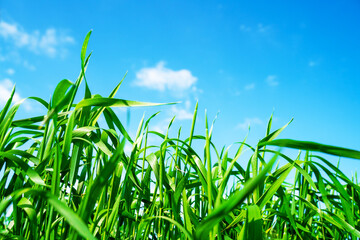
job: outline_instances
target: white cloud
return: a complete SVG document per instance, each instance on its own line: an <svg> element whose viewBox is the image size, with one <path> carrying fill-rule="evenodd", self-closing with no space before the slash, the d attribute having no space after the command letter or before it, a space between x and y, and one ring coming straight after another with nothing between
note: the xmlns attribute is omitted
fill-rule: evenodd
<svg viewBox="0 0 360 240"><path fill-rule="evenodd" d="M0 105L5 105L9 98L10 98L12 90L15 84L8 78L6 78L0 81ZM15 92L13 97L13 101L15 103L21 101L23 98L16 92ZM31 105L27 102L22 103L22 105L23 106L24 106L26 111L28 111L32 110L32 109Z"/></svg>
<svg viewBox="0 0 360 240"><path fill-rule="evenodd" d="M12 35L15 36L13 35L18 35L18 30L16 25L12 25L3 21L1 21L0 24L0 35L5 36L3 37L8 37Z"/></svg>
<svg viewBox="0 0 360 240"><path fill-rule="evenodd" d="M183 91L193 87L197 80L197 78L193 76L189 70L185 69L180 70L176 71L165 67L165 62L161 61L153 68L144 68L140 70L136 73L136 78L135 83L136 85L160 91L170 90L177 91Z"/></svg>
<svg viewBox="0 0 360 240"><path fill-rule="evenodd" d="M71 37L61 32L59 33L56 29L52 28L47 29L44 34L41 34L39 30L36 30L31 33L26 31L19 25L15 23L12 24L4 21L0 21L0 37L8 41L13 43L16 47L21 48L26 48L31 51L38 54L44 54L50 57L54 57L65 52L64 45L71 43L74 43L74 39Z"/></svg>
<svg viewBox="0 0 360 240"><path fill-rule="evenodd" d="M2 105L6 103L10 97L12 89L14 85L14 83L9 79L7 78L0 81L0 104L2 104ZM13 101L16 102L20 101L21 99L20 95L19 94L15 92L14 96L13 97Z"/></svg>
<svg viewBox="0 0 360 240"><path fill-rule="evenodd" d="M245 85L244 89L248 91L249 90L251 90L255 88L255 83L253 83Z"/></svg>
<svg viewBox="0 0 360 240"><path fill-rule="evenodd" d="M151 126L151 130L162 134L165 134L167 130L167 125L159 124L154 125L152 128Z"/></svg>
<svg viewBox="0 0 360 240"><path fill-rule="evenodd" d="M149 129L152 131L158 132L164 134L167 132L168 126L171 119L165 118L167 119L165 119L154 121L151 123L150 121ZM151 141L153 141L157 138L152 138ZM153 124L154 123L156 124ZM149 142L149 139L148 140Z"/></svg>
<svg viewBox="0 0 360 240"><path fill-rule="evenodd" d="M267 75L266 81L269 86L276 86L280 83L277 81L277 76L275 75L269 75L268 77Z"/></svg>
<svg viewBox="0 0 360 240"><path fill-rule="evenodd" d="M171 115L176 116L176 119L181 120L191 120L193 117L193 113L185 109L177 108L176 106L172 106L171 109Z"/></svg>
<svg viewBox="0 0 360 240"><path fill-rule="evenodd" d="M248 126L261 125L263 124L262 120L256 117L252 118L245 118L245 120L241 123L238 124L237 127L238 128L242 130L246 130L250 127Z"/></svg>
<svg viewBox="0 0 360 240"><path fill-rule="evenodd" d="M192 105L190 100L186 100L184 105L186 106L182 107L184 104L173 106L169 109L166 110L166 117L155 121L150 122L150 130L158 132L165 134L167 132L168 126L171 120L175 117L174 123L175 122L185 120L192 120L193 118L193 111L189 109L191 109Z"/></svg>
<svg viewBox="0 0 360 240"><path fill-rule="evenodd" d="M15 70L11 68L10 68L6 70L6 73L9 75L13 75L15 72Z"/></svg>

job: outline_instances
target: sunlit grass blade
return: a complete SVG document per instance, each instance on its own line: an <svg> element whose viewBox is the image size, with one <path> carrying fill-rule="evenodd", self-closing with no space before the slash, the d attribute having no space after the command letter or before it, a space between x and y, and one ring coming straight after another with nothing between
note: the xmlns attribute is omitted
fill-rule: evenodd
<svg viewBox="0 0 360 240"><path fill-rule="evenodd" d="M293 120L292 118L289 122L279 129L278 129L270 134L270 129L272 121L270 119L269 121L268 127L267 130L267 136L261 140L259 142L259 146L261 146L266 145L262 143L268 142L273 140L288 126ZM271 119L273 118L269 118Z"/></svg>
<svg viewBox="0 0 360 240"><path fill-rule="evenodd" d="M268 145L281 147L285 147L305 150L317 152L321 152L325 153L342 157L352 158L356 159L360 159L360 151L339 147L312 142L306 141L301 141L289 139L276 139L278 140L274 140L266 142L263 142L259 145L263 146Z"/></svg>
<svg viewBox="0 0 360 240"><path fill-rule="evenodd" d="M246 220L242 230L243 234L243 237L239 239L247 239L262 240L263 238L263 234L262 225L263 227L261 212L260 213L260 208L256 205L249 205L246 212Z"/></svg>
<svg viewBox="0 0 360 240"><path fill-rule="evenodd" d="M265 193L257 200L256 204L261 210L269 200L273 197L276 192L282 185L285 180L288 176L290 172L293 168L293 165L289 163L290 164L285 165L279 172L279 170L272 174L273 177L277 179L275 181L271 183L271 187L267 189Z"/></svg>
<svg viewBox="0 0 360 240"><path fill-rule="evenodd" d="M106 98L98 96L93 98L88 99L84 99L81 101L76 105L76 109L78 109L89 106L111 107L135 107L152 106L156 106L174 104L176 103L155 103L143 102L127 100L122 99L110 98Z"/></svg>

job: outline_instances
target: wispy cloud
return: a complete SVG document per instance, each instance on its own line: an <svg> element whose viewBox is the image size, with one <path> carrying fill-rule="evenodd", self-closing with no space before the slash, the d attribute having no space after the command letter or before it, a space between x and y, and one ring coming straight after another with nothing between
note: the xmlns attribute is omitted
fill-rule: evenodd
<svg viewBox="0 0 360 240"><path fill-rule="evenodd" d="M262 125L263 123L264 122L260 119L256 117L252 118L245 118L245 120L237 125L237 129L238 128L242 130L246 130L251 126L258 125Z"/></svg>
<svg viewBox="0 0 360 240"><path fill-rule="evenodd" d="M252 28L244 24L241 24L239 28L241 31L245 32L249 32L253 29Z"/></svg>
<svg viewBox="0 0 360 240"><path fill-rule="evenodd" d="M38 29L32 32L28 32L24 29L19 24L13 23L9 23L4 21L0 21L0 37L9 42L13 44L18 48L25 48L37 54L44 54L50 57L54 57L59 55L63 55L66 50L64 46L68 44L74 43L74 39L62 32L53 28L49 28L42 34Z"/></svg>
<svg viewBox="0 0 360 240"><path fill-rule="evenodd" d="M10 68L6 70L6 73L9 75L13 75L15 72L15 70L11 68Z"/></svg>
<svg viewBox="0 0 360 240"><path fill-rule="evenodd" d="M0 62L2 62L6 60L5 56L2 55L0 51Z"/></svg>
<svg viewBox="0 0 360 240"><path fill-rule="evenodd" d="M264 33L268 32L271 28L269 25L265 25L261 23L260 22L257 26L257 31L260 33Z"/></svg>
<svg viewBox="0 0 360 240"><path fill-rule="evenodd" d="M186 103L184 104L179 104L168 109L163 113L165 113L165 117L161 119L157 119L157 120L152 122L156 124L150 126L150 129L161 133L166 133L169 124L171 120L175 117L175 122L179 121L183 121L192 120L193 118L193 110L191 109L192 105L190 100L188 100L184 102Z"/></svg>
<svg viewBox="0 0 360 240"><path fill-rule="evenodd" d="M169 123L171 119L167 118L165 119L163 119L155 121L150 122L149 129L152 131L158 132L164 134L165 134L168 128ZM154 139L150 139L153 141L154 141Z"/></svg>
<svg viewBox="0 0 360 240"><path fill-rule="evenodd" d="M135 83L136 85L160 91L170 90L175 91L183 91L191 88L194 90L196 90L195 84L197 80L188 69L184 69L176 71L165 67L165 61L160 61L155 67L151 68L143 68L139 70L136 74L136 78Z"/></svg>
<svg viewBox="0 0 360 240"><path fill-rule="evenodd" d="M176 116L176 119L181 120L191 120L193 117L193 113L191 112L187 109L179 108L175 106L172 106L171 109L171 115Z"/></svg>
<svg viewBox="0 0 360 240"><path fill-rule="evenodd" d="M36 67L28 62L28 61L25 60L23 63L23 66L29 70L34 71L36 70Z"/></svg>
<svg viewBox="0 0 360 240"><path fill-rule="evenodd" d="M244 89L247 91L251 90L255 88L255 83L251 83L246 85L245 85Z"/></svg>
<svg viewBox="0 0 360 240"><path fill-rule="evenodd" d="M310 60L308 64L309 67L314 67L318 65L319 65L319 61Z"/></svg>
<svg viewBox="0 0 360 240"><path fill-rule="evenodd" d="M277 80L278 77L275 75L271 75L267 76L266 80L265 80L269 86L277 86L279 83Z"/></svg>
<svg viewBox="0 0 360 240"><path fill-rule="evenodd" d="M262 33L266 33L270 31L271 30L271 26L269 25L265 25L261 23L256 24L258 25L251 25L241 24L239 27L240 31L245 32Z"/></svg>

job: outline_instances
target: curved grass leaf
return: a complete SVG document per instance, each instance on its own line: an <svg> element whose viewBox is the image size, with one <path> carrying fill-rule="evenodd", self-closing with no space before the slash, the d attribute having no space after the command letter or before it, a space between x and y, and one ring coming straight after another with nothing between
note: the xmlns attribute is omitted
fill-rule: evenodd
<svg viewBox="0 0 360 240"><path fill-rule="evenodd" d="M157 106L174 104L176 103L152 103L135 101L120 99L111 98L99 97L95 97L97 98L84 99L81 101L76 105L76 109L78 109L89 106L111 107L133 107L152 106Z"/></svg>
<svg viewBox="0 0 360 240"><path fill-rule="evenodd" d="M321 152L337 156L351 158L356 159L360 159L360 151L339 147L312 142L306 141L301 141L289 139L276 139L278 140L274 140L260 143L259 145L263 146L268 145L281 147L285 147L310 151Z"/></svg>
<svg viewBox="0 0 360 240"><path fill-rule="evenodd" d="M2 157L10 160L11 161L17 166L36 184L43 185L41 186L46 186L46 185L43 180L37 172L33 169L26 163L21 159L14 155L6 152L0 152L0 158Z"/></svg>
<svg viewBox="0 0 360 240"><path fill-rule="evenodd" d="M66 93L73 84L72 82L66 79L62 79L64 80L60 81L56 87L51 100L51 108L55 108L59 103L63 101L63 99L66 97Z"/></svg>

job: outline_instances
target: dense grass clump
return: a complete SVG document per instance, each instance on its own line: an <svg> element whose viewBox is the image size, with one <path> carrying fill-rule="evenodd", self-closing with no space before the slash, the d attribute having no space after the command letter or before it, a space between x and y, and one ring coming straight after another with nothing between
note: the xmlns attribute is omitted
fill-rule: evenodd
<svg viewBox="0 0 360 240"><path fill-rule="evenodd" d="M271 118L268 124L266 135L256 146L250 146L244 141L238 142L235 154L231 155L229 149L218 150L212 141L212 128L206 120L204 136L194 135L197 111L195 107L192 125L187 138L174 137L149 130L149 123L153 117L141 120L135 138L131 138L112 107L152 106L157 104L132 101L114 98L121 83L106 97L91 94L85 78L85 72L90 55L86 57L86 50L90 34L86 37L81 54L81 73L75 83L64 79L58 84L49 102L36 97L31 98L47 108L47 115L18 120L13 120L20 103L11 106L14 91L0 114L0 237L10 239L199 239L353 239L360 238L359 208L360 204L360 188L355 179L351 180L319 152L349 158L360 159L359 151L315 143L276 138L287 125L271 132ZM296 157L286 156L275 147L291 148L302 150ZM82 82L85 86L85 97L75 104L75 97ZM148 144L147 138L152 135L162 139L162 143L156 146ZM193 141L203 142L204 150L197 153L192 146ZM100 127L98 121L100 115L106 120L106 127ZM125 143L133 145L130 153L124 153ZM245 160L242 154L246 150L252 152L251 157ZM295 173L291 183L285 182L291 172ZM239 164L240 160L247 163L245 169ZM279 160L286 163L279 167Z"/></svg>

